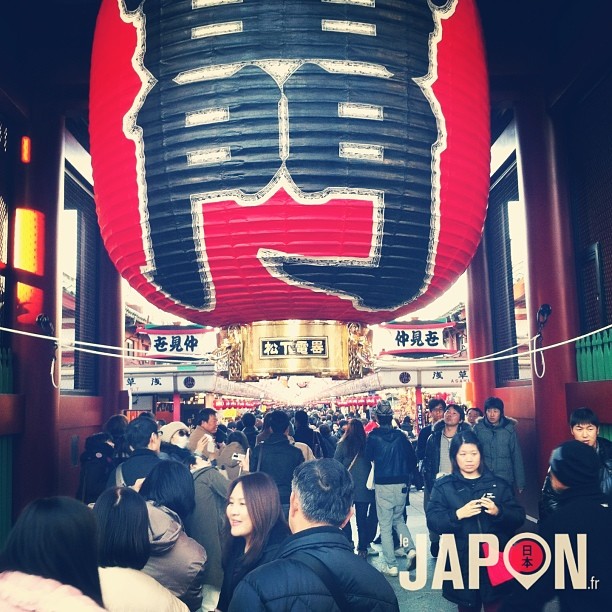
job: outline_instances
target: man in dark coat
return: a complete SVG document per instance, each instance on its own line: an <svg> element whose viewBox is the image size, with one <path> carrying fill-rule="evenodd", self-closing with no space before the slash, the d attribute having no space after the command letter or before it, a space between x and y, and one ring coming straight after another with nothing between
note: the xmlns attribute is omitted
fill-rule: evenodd
<svg viewBox="0 0 612 612"><path fill-rule="evenodd" d="M600 474L599 478L601 492L612 496L612 442L599 436L600 422L596 414L590 408L582 407L572 411L569 419L570 431L575 440L594 448L600 460ZM539 506L539 520L543 521L554 512L558 504L558 499L561 492L555 490L552 486L549 472L545 479Z"/></svg>
<svg viewBox="0 0 612 612"><path fill-rule="evenodd" d="M250 472L263 471L273 478L278 488L281 503L286 516L289 510L289 501L291 490L291 484L295 468L305 460L301 451L291 444L287 436L289 425L289 417L284 411L278 410L270 414L269 421L271 432L270 436L263 441L257 444L250 457Z"/></svg>
<svg viewBox="0 0 612 612"><path fill-rule="evenodd" d="M113 470L109 476L107 483L108 488L116 486L133 486L137 480L146 478L154 467L161 461L159 454L161 442L161 437L156 420L147 416L139 416L128 424L126 431L126 439L129 446L132 450L130 457Z"/></svg>
<svg viewBox="0 0 612 612"><path fill-rule="evenodd" d="M464 412L462 407L456 404L444 404L444 418L434 424L432 433L427 440L425 455L423 460L422 471L426 493L430 497L436 478L451 473L452 469L449 453L450 443L456 432L467 430L471 427L464 422ZM439 535L429 530L430 546L430 553L435 558L439 555Z"/></svg>
<svg viewBox="0 0 612 612"><path fill-rule="evenodd" d="M517 421L505 415L503 401L497 397L490 397L485 400L484 406L485 416L477 420L473 430L481 441L484 452L484 459L487 466L495 475L505 479L508 483L516 488L519 494L525 489L525 474L521 448L517 436Z"/></svg>
<svg viewBox="0 0 612 612"><path fill-rule="evenodd" d="M256 438L259 431L255 426L256 422L255 414L248 412L242 416L242 422L244 426L243 432L247 438L250 448L254 449L256 445Z"/></svg>
<svg viewBox="0 0 612 612"><path fill-rule="evenodd" d="M389 402L381 399L376 406L376 415L380 426L369 434L366 441L365 454L367 459L374 462L374 476L376 507L380 530L382 550L385 562L382 571L390 576L397 576L399 572L396 559L396 552L401 556L406 553L408 561L407 571L412 571L416 564L416 549L406 522L404 513L412 474L416 468L416 457L415 452L406 434L401 430L392 428L393 411ZM392 530L395 530L400 539L400 548L394 551Z"/></svg>
<svg viewBox="0 0 612 612"><path fill-rule="evenodd" d="M549 545L553 558L548 569L529 590L519 588L501 609L505 612L534 612L543 610L547 602L557 596L562 612L609 612L612 604L611 556L612 544L612 499L601 492L599 484L600 461L593 447L573 439L561 445L552 452L550 463L550 477L553 488L559 493L557 510L539 525L540 534ZM578 564L576 581L572 580L567 562L563 565L564 587L557 589L555 561L555 536L569 536L573 557ZM586 569L582 566L577 537L582 535L586 536Z"/></svg>
<svg viewBox="0 0 612 612"><path fill-rule="evenodd" d="M432 432L433 427L435 423L442 419L446 405L444 400L437 398L433 398L428 402L427 412L429 413L430 423L420 430L417 441L416 453L418 461L423 461L425 457L426 447L427 441Z"/></svg>
<svg viewBox="0 0 612 612"><path fill-rule="evenodd" d="M297 410L294 417L295 425L295 430L293 436L295 442L299 442L307 444L311 449L315 457L319 458L323 456L323 447L321 437L319 433L310 427L309 423L308 414L303 410Z"/></svg>
<svg viewBox="0 0 612 612"><path fill-rule="evenodd" d="M431 489L427 487L424 474L424 467L427 443L435 425L442 420L446 406L445 401L439 398L431 398L428 404L427 410L429 414L430 423L421 429L418 436L416 448L416 454L423 480L424 492L423 507L425 513L427 510L431 493ZM437 556L438 544L439 538L432 532L429 533L431 543L430 550L432 556Z"/></svg>
<svg viewBox="0 0 612 612"><path fill-rule="evenodd" d="M323 457L328 458L333 458L338 440L333 436L332 437L331 428L326 424L321 424L319 427L319 432L321 439L322 447L322 451Z"/></svg>
<svg viewBox="0 0 612 612"><path fill-rule="evenodd" d="M250 572L237 586L229 607L229 612L259 611L276 612L295 610L314 612L327 612L338 609L359 612L386 612L399 611L398 601L392 588L385 578L365 560L354 554L351 544L341 530L352 515L353 487L350 475L343 465L332 459L304 462L294 471L289 516L289 524L293 533L284 543L277 559Z"/></svg>

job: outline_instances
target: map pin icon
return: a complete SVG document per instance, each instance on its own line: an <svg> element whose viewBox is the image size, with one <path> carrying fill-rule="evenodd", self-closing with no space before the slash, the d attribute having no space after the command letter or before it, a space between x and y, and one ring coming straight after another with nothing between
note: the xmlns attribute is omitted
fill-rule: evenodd
<svg viewBox="0 0 612 612"><path fill-rule="evenodd" d="M548 543L539 535L531 533L520 533L511 538L505 547L503 556L506 569L525 589L529 589L546 571L550 565L552 556Z"/></svg>

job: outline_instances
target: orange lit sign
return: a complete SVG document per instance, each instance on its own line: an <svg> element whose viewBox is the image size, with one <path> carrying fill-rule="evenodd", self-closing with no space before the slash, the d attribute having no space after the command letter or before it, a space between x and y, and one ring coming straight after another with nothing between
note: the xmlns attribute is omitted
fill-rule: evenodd
<svg viewBox="0 0 612 612"><path fill-rule="evenodd" d="M44 214L39 211L20 208L16 210L15 230L14 253L14 264L15 268L41 276L44 274Z"/></svg>
<svg viewBox="0 0 612 612"><path fill-rule="evenodd" d="M42 289L34 287L24 283L18 282L16 286L16 297L17 303L16 307L18 323L24 324L35 325L38 314L43 311L43 300L44 294Z"/></svg>
<svg viewBox="0 0 612 612"><path fill-rule="evenodd" d="M29 164L31 161L31 139L27 136L23 136L21 140L21 159L22 163Z"/></svg>

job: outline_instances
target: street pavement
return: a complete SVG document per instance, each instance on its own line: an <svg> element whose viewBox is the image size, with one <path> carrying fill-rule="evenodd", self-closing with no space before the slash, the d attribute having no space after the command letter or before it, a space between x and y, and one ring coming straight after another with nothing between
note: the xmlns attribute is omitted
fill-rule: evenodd
<svg viewBox="0 0 612 612"><path fill-rule="evenodd" d="M407 524L413 538L418 534L423 534L427 540L425 563L427 564L427 581L424 588L413 591L405 590L400 584L399 577L385 576L395 591L401 611L428 612L439 612L456 611L457 607L443 598L441 590L432 590L431 583L435 564L435 560L429 553L429 542L427 536L427 531L425 515L423 509L423 491L415 491L413 487L410 492L410 505L407 509ZM368 557L368 562L379 569L383 568L384 562L382 555ZM397 558L399 571L406 570L407 566L406 558ZM373 544L372 548L381 552L380 545ZM423 559L417 557L417 564L422 563ZM415 572L411 572L411 576L414 581ZM358 533L354 527L353 534Z"/></svg>

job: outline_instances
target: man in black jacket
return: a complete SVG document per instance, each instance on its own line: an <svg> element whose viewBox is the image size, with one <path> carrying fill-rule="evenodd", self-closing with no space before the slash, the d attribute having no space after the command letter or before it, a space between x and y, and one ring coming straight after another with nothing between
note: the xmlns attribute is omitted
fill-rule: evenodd
<svg viewBox="0 0 612 612"><path fill-rule="evenodd" d="M308 415L305 410L297 410L294 415L295 429L293 436L295 442L299 442L307 444L311 449L315 457L319 458L323 457L322 442L320 434L310 427Z"/></svg>
<svg viewBox="0 0 612 612"><path fill-rule="evenodd" d="M434 425L443 418L444 411L446 407L446 404L444 400L437 398L433 398L428 402L427 412L429 413L430 423L421 429L418 436L417 443L416 453L418 461L422 461L425 457L426 447L427 441L432 432Z"/></svg>
<svg viewBox="0 0 612 612"><path fill-rule="evenodd" d="M139 416L128 424L126 431L126 440L131 450L131 456L110 473L107 483L107 488L118 486L133 486L137 480L146 478L154 467L161 461L159 454L161 442L161 434L158 430L157 421L147 416Z"/></svg>
<svg viewBox="0 0 612 612"><path fill-rule="evenodd" d="M456 433L470 429L469 425L464 422L464 412L462 407L456 404L444 405L443 419L435 423L431 434L428 439L421 469L422 471L426 496L428 502L436 479L443 475L451 473L452 469L449 451L451 441ZM430 530L429 534L431 555L436 559L439 551L439 535ZM426 513L428 503L424 508Z"/></svg>
<svg viewBox="0 0 612 612"><path fill-rule="evenodd" d="M545 604L554 597L558 598L561 610L569 612L587 610L591 612L607 612L611 609L612 595L612 583L610 571L610 551L612 547L612 499L601 492L599 485L600 462L594 448L575 439L561 445L553 451L550 461L550 477L552 486L559 495L557 509L539 526L540 534L550 546L552 558L550 566L530 589L518 588L501 608L505 612L534 612L544 610ZM558 569L555 549L558 538L567 538L571 544L571 554L579 566L570 571L569 567L573 562L566 559L562 567ZM580 551L579 538L584 538L586 550ZM564 583L562 587L559 580L562 576Z"/></svg>
<svg viewBox="0 0 612 612"><path fill-rule="evenodd" d="M247 438L250 448L254 449L256 445L256 437L259 432L255 426L256 420L254 413L246 412L242 417L242 422L244 426L243 432Z"/></svg>
<svg viewBox="0 0 612 612"><path fill-rule="evenodd" d="M376 569L354 553L352 545L340 530L351 518L353 497L353 482L347 470L340 462L330 459L304 462L296 468L293 480L289 516L289 524L293 533L284 543L277 559L252 571L238 584L231 601L228 612L263 610L270 612L283 612L294 609L324 612L337 609L358 612L399 612L399 605L392 587Z"/></svg>
<svg viewBox="0 0 612 612"><path fill-rule="evenodd" d="M429 413L430 423L421 430L418 437L416 451L417 460L420 464L420 468L424 483L424 491L423 508L426 513L432 489L428 489L423 472L427 443L435 425L442 420L446 406L445 401L439 398L431 398L428 404L427 411ZM437 556L437 549L439 545L437 535L430 531L430 539L431 543L430 550L433 556Z"/></svg>
<svg viewBox="0 0 612 612"><path fill-rule="evenodd" d="M289 426L289 417L284 411L278 410L270 414L269 421L271 432L270 436L258 444L251 454L249 468L251 472L259 471L267 473L275 482L279 490L280 500L286 517L289 510L289 501L291 489L291 484L295 468L305 460L301 450L291 444L287 435Z"/></svg>
<svg viewBox="0 0 612 612"><path fill-rule="evenodd" d="M397 576L399 572L394 550L392 530L394 529L400 538L400 555L405 554L407 548L408 572L416 567L416 552L414 543L404 517L407 495L412 473L416 468L416 457L415 452L406 434L401 430L392 428L393 411L389 402L383 400L378 402L375 412L380 426L369 433L364 453L367 459L374 462L374 476L376 505L381 537L382 550L385 562L382 571L391 576Z"/></svg>

